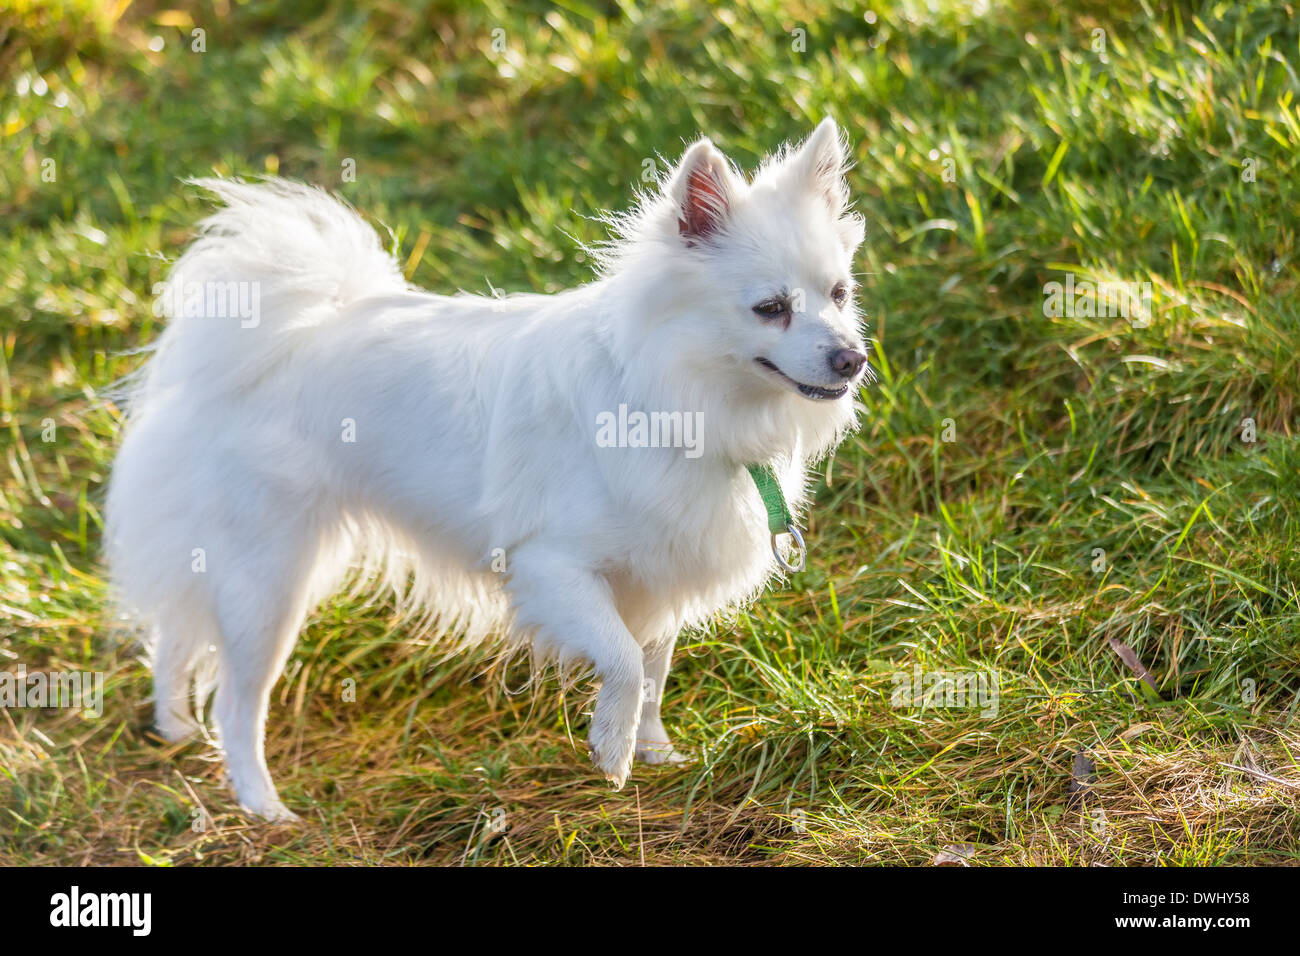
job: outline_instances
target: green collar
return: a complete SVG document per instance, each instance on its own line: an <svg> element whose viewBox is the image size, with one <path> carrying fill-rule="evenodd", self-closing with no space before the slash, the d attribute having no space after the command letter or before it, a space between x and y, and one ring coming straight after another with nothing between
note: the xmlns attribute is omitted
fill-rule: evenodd
<svg viewBox="0 0 1300 956"><path fill-rule="evenodd" d="M767 515L773 553L779 565L787 572L801 571L806 565L806 548L803 537L794 522L775 472L770 464L763 463L746 466L761 496ZM777 536L789 533L793 540L796 563L792 564L787 561L777 546Z"/></svg>

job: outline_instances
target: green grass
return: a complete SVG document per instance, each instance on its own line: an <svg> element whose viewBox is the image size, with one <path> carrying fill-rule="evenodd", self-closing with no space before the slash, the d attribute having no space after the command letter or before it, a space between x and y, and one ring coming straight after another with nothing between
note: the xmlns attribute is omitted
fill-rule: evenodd
<svg viewBox="0 0 1300 956"><path fill-rule="evenodd" d="M693 3L379 3L365 13L301 2L131 4L120 17L88 1L0 3L0 458L0 656L6 666L104 671L105 715L0 708L0 863L926 863L956 845L972 864L1262 864L1300 860L1300 676L1297 220L1298 20L1292 3L993 3L874 3L874 23L853 6L758 2L711 12ZM848 128L858 151L851 186L870 227L859 261L880 382L862 391L862 427L828 466L811 521L809 569L737 619L683 639L664 713L697 762L681 769L636 768L626 791L609 792L585 763L583 702L547 684L531 696L506 693L527 677L472 661L439 663L439 648L411 638L391 608L334 600L315 614L274 697L267 751L285 800L309 819L299 828L262 827L238 813L208 747L165 748L149 737L148 672L112 628L99 552L102 497L120 417L104 390L141 361L129 351L157 335L150 295L202 211L184 176L271 171L332 187L393 232L412 279L436 291L551 290L585 280L591 268L579 245L603 239L598 212L625 206L645 167L703 131L746 167L829 112ZM1152 322L1044 316L1042 286L1069 273L1153 284ZM998 709L890 706L894 678L929 671L996 671ZM1083 751L1096 780L1072 796L1071 766ZM1122 662L1124 645L1150 670L1152 690ZM206 29L206 53L190 52L192 28ZM357 703L340 699L344 679L356 680Z"/></svg>

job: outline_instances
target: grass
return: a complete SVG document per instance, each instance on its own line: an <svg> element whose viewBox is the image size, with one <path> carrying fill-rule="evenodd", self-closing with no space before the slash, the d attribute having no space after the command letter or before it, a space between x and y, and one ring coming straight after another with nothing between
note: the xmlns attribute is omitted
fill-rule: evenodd
<svg viewBox="0 0 1300 956"><path fill-rule="evenodd" d="M1300 857L1300 673L1297 221L1300 21L1293 3L885 2L871 8L763 1L709 11L695 3L377 3L363 12L302 2L112 4L10 0L0 7L0 414L0 655L7 666L103 672L105 713L0 708L0 862L127 864L587 863L930 864L945 848L970 864L1294 864ZM851 187L870 225L860 261L880 383L862 390L862 427L827 467L811 522L809 568L739 617L683 639L664 711L670 728L699 758L687 768L637 768L626 791L609 792L585 764L581 702L549 685L528 696L507 692L527 677L473 660L444 663L387 608L333 600L313 617L274 697L267 752L286 801L309 819L298 829L260 826L237 811L209 747L164 747L149 735L148 672L106 617L100 509L120 417L104 389L140 362L130 351L157 335L150 295L202 211L184 176L274 172L331 187L390 228L410 276L432 290L556 290L590 274L579 244L603 238L597 212L625 206L643 171L704 130L744 166L830 112L850 130L858 153ZM1066 276L1152 283L1151 321L1044 315L1044 284ZM914 672L992 674L998 708L893 705L895 681Z"/></svg>

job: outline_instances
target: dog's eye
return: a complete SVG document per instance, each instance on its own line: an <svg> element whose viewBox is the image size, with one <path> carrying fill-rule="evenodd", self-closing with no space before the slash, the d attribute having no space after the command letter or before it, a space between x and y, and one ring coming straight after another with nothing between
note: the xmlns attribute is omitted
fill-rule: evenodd
<svg viewBox="0 0 1300 956"><path fill-rule="evenodd" d="M788 307L785 301L779 298L772 298L759 303L753 307L753 311L757 314L766 318L775 318L784 314L788 311Z"/></svg>
<svg viewBox="0 0 1300 956"><path fill-rule="evenodd" d="M848 302L849 296L849 292L847 286L843 283L839 283L833 289L831 293L831 297L836 306L842 308Z"/></svg>

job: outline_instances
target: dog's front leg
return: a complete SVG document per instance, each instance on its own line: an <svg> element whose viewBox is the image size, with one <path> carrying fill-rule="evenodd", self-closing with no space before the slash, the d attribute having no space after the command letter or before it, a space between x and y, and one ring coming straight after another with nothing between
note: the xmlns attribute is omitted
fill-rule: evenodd
<svg viewBox="0 0 1300 956"><path fill-rule="evenodd" d="M618 613L606 578L569 556L549 549L527 546L516 551L511 560L509 589L519 631L531 633L532 644L540 656L557 658L562 665L576 658L591 661L600 684L588 738L592 759L605 777L621 789L630 772L641 705L643 674L642 652Z"/></svg>
<svg viewBox="0 0 1300 956"><path fill-rule="evenodd" d="M661 707L676 640L674 634L646 647L644 653L644 664L645 674L640 717L637 732L636 759L648 764L682 763L687 761L688 757L676 749L669 738L662 722Z"/></svg>

